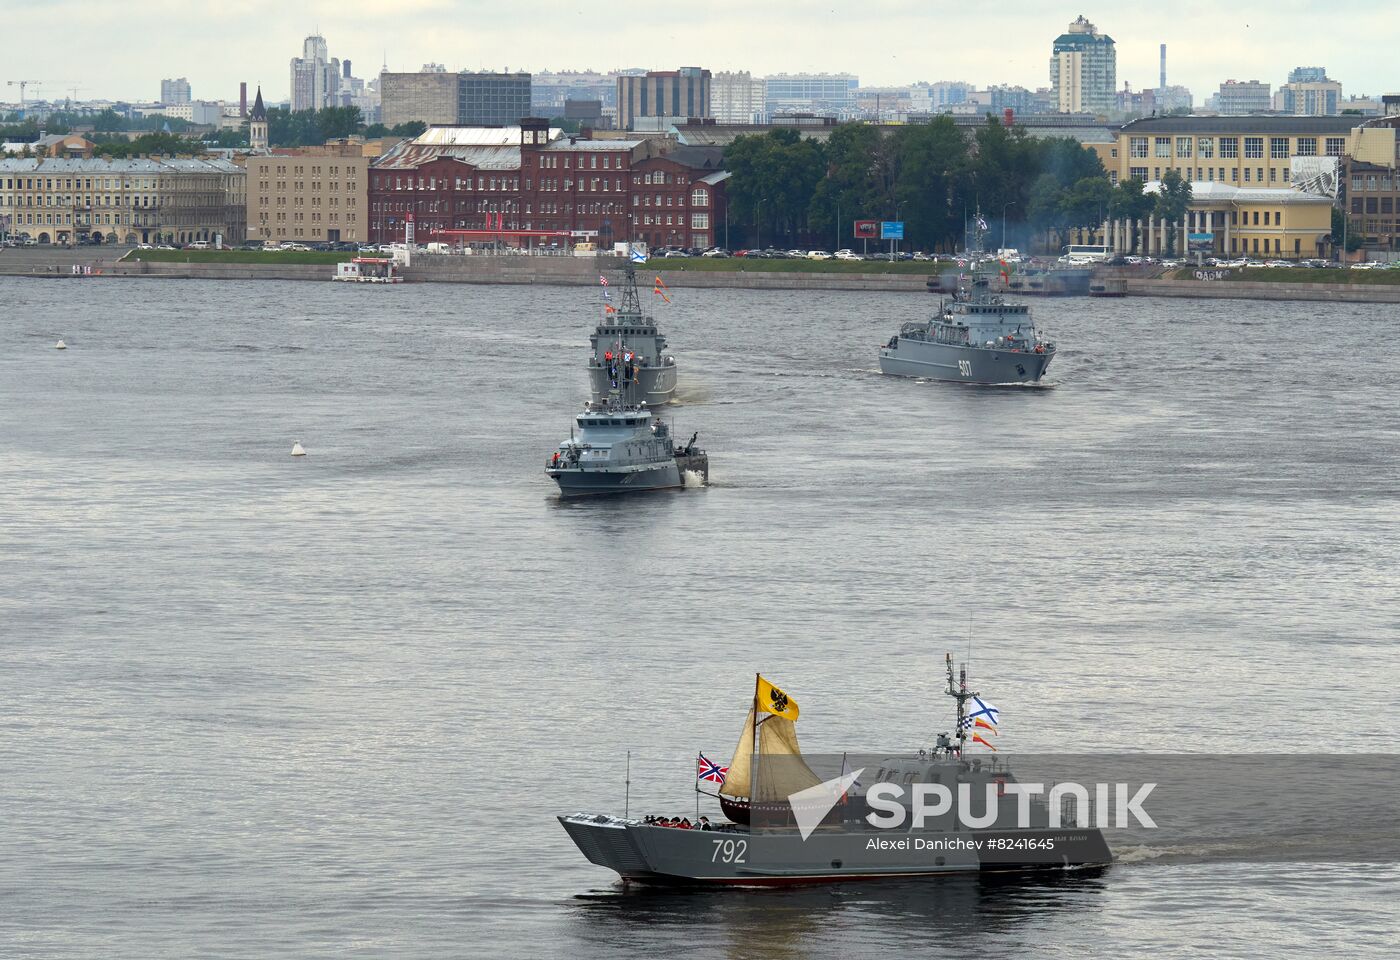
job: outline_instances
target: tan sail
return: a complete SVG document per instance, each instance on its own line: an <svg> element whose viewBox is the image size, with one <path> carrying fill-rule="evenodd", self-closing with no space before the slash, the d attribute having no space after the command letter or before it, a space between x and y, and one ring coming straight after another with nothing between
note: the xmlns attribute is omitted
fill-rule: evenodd
<svg viewBox="0 0 1400 960"><path fill-rule="evenodd" d="M749 797L752 761L752 751L754 736L754 710L751 705L737 746L724 781L719 790L719 794L739 798Z"/></svg>
<svg viewBox="0 0 1400 960"><path fill-rule="evenodd" d="M786 800L790 794L817 784L821 781L802 759L794 724L791 720L767 714L759 725L759 757L756 765L753 758L754 711L751 706L725 779L718 792L725 796L761 801ZM756 788L752 781L755 775L758 781Z"/></svg>
<svg viewBox="0 0 1400 960"><path fill-rule="evenodd" d="M810 769L802 758L793 720L769 715L759 726L759 756L755 774L757 781L749 798L755 802L786 801L791 794L819 784L821 780Z"/></svg>

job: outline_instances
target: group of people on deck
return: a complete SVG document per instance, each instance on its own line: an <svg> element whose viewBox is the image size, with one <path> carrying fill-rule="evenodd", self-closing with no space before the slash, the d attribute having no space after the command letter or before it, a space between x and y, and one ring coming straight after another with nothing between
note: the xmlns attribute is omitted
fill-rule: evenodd
<svg viewBox="0 0 1400 960"><path fill-rule="evenodd" d="M613 351L609 350L604 353L604 359L611 383L614 388L618 386L619 373L623 382L639 380L640 363L633 364L635 354L631 351L626 351L620 355L614 355Z"/></svg>
<svg viewBox="0 0 1400 960"><path fill-rule="evenodd" d="M708 817L702 816L693 822L686 818L668 818L649 815L644 818L643 822L649 825L686 829L713 830Z"/></svg>

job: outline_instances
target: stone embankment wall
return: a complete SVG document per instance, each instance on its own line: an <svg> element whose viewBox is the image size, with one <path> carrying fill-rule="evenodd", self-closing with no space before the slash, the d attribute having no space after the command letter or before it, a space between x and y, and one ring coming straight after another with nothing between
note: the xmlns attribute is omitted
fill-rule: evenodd
<svg viewBox="0 0 1400 960"><path fill-rule="evenodd" d="M0 251L0 275L70 276L74 265L102 275L247 280L272 279L328 282L335 268L330 264L261 264L118 261L125 249L27 249ZM612 258L534 257L474 257L421 255L404 274L409 282L512 284L597 285L599 274L616 271L619 262ZM1400 285L1382 285L1157 279L1128 270L1102 270L1102 276L1122 281L1127 295L1224 299L1400 303ZM673 268L660 273L668 287L925 292L927 278L921 274L802 273L777 271L704 271ZM658 271L640 266L642 282L649 285Z"/></svg>
<svg viewBox="0 0 1400 960"><path fill-rule="evenodd" d="M1337 302L1400 303L1400 285L1378 285L1310 283L1280 283L1270 282L1174 280L1165 279L1133 280L1125 281L1128 296L1147 296L1255 300L1264 301L1295 300Z"/></svg>

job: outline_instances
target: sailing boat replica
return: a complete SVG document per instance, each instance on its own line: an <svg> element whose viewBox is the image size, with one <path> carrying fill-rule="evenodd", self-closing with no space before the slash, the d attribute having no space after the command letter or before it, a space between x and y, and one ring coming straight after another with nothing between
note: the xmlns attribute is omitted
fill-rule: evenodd
<svg viewBox="0 0 1400 960"><path fill-rule="evenodd" d="M821 781L802 758L795 727L799 712L796 701L761 676L756 674L754 699L749 709L740 738L717 796L724 814L736 823L750 824L756 806L762 811L765 821L784 816L790 795L817 786Z"/></svg>
<svg viewBox="0 0 1400 960"><path fill-rule="evenodd" d="M759 675L740 739L716 797L731 822L700 826L664 819L582 813L557 818L589 861L616 871L624 880L657 884L761 886L942 875L960 872L1016 872L1107 865L1113 858L1100 829L1075 823L1089 811L1081 809L1076 816L1005 789L1017 781L1004 760L966 757L969 741L980 741L979 727L995 726L995 711L968 688L965 666L956 677L948 655L946 692L957 701L955 732L938 734L935 747L897 756L873 756L848 773L846 755L839 756L840 774L824 781L802 755L796 736L797 702ZM919 806L926 794L942 790L957 794L957 803L932 815ZM963 788L975 801L977 822L971 823Z"/></svg>

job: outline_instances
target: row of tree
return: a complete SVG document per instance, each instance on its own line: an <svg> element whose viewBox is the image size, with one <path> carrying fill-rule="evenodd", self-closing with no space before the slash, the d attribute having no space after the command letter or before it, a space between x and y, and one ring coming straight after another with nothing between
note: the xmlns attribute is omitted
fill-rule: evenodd
<svg viewBox="0 0 1400 960"><path fill-rule="evenodd" d="M1190 185L1178 178L1155 195L1144 195L1142 181L1129 181L1114 188L1096 154L1072 138L1033 138L1020 126L1007 127L991 118L969 136L946 115L926 124L884 127L855 123L838 126L826 142L804 138L794 129L736 138L725 154L725 167L733 173L728 186L731 245L848 246L853 243L851 228L855 219L904 220L906 242L916 249L948 253L963 248L967 232L979 215L1007 245L1063 246L1074 230L1097 228L1105 219L1165 217L1175 228L1190 201Z"/></svg>

